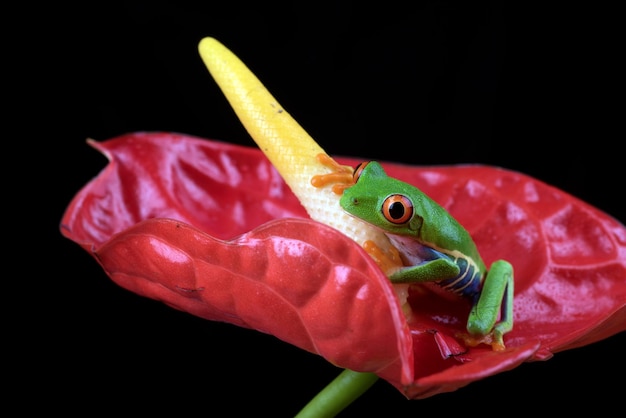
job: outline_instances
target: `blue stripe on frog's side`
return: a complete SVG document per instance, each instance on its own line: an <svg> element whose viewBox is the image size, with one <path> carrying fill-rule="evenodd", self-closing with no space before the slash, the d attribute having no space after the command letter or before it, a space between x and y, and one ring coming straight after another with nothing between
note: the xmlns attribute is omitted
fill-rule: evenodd
<svg viewBox="0 0 626 418"><path fill-rule="evenodd" d="M460 295L472 298L478 295L480 292L482 277L482 272L474 262L468 258L460 256L458 257L424 246L421 252L426 260L433 260L439 258L447 258L451 260L459 266L460 271L457 276L447 279L442 280L435 282L442 288Z"/></svg>

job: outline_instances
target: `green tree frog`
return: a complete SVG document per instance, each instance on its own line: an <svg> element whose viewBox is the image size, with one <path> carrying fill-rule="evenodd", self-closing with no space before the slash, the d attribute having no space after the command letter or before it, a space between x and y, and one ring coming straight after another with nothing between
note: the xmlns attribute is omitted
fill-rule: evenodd
<svg viewBox="0 0 626 418"><path fill-rule="evenodd" d="M497 260L487 269L468 231L441 206L414 186L388 176L378 162L370 161L359 165L354 171L353 178L354 184L343 191L339 204L347 213L382 229L399 252L404 266L391 273L390 280L395 283L418 283L433 282L454 293L470 298L472 305L466 327L469 334L464 339L467 344L474 345L481 343L491 344L494 350L504 350L503 335L513 328L513 266L505 260Z"/></svg>

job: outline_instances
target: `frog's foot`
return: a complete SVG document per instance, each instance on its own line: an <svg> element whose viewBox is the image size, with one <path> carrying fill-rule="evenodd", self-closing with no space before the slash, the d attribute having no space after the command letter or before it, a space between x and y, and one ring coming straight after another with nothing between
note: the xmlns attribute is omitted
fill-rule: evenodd
<svg viewBox="0 0 626 418"><path fill-rule="evenodd" d="M338 164L336 161L326 154L320 153L316 157L319 162L332 170L329 173L316 175L311 178L311 183L314 187L319 188L332 184L332 190L336 195L341 195L345 189L353 185L354 185L353 171L352 167Z"/></svg>
<svg viewBox="0 0 626 418"><path fill-rule="evenodd" d="M463 340L464 344L469 347L475 347L482 344L490 345L493 351L502 351L506 349L503 339L502 334L495 330L485 335L472 335L468 333L459 333L455 336Z"/></svg>
<svg viewBox="0 0 626 418"><path fill-rule="evenodd" d="M385 251L381 248L372 240L366 240L363 244L363 248L374 260L384 273L388 277L403 266L399 251L392 245ZM410 283L392 283L395 291L403 311L406 321L411 322L413 318L413 313L412 308L408 300Z"/></svg>
<svg viewBox="0 0 626 418"><path fill-rule="evenodd" d="M387 251L382 250L375 242L368 240L363 243L363 248L375 261L384 273L389 276L398 269L403 266L399 251L395 247L391 246Z"/></svg>

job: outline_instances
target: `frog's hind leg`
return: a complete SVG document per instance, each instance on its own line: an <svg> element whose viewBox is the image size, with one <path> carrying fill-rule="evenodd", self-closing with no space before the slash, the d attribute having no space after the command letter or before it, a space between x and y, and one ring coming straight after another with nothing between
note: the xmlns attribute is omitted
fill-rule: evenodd
<svg viewBox="0 0 626 418"><path fill-rule="evenodd" d="M503 260L498 260L492 264L484 281L480 296L473 306L468 319L467 329L471 336L465 341L473 345L483 342L491 344L494 350L501 350L505 348L503 341L503 335L511 330L513 326L513 305L514 289L513 268L511 264ZM496 323L499 315L500 320Z"/></svg>

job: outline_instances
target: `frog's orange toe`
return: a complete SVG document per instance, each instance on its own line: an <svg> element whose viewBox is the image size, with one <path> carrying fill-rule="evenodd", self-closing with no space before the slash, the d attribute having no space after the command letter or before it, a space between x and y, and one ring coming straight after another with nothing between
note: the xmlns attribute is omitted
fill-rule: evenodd
<svg viewBox="0 0 626 418"><path fill-rule="evenodd" d="M490 345L493 351L502 351L506 349L506 348L501 338L498 338L493 335L493 332L483 335L478 335L476 336L465 333L461 333L457 334L458 338L462 339L466 346L471 347L475 347L482 344Z"/></svg>

